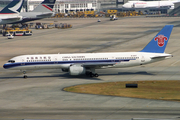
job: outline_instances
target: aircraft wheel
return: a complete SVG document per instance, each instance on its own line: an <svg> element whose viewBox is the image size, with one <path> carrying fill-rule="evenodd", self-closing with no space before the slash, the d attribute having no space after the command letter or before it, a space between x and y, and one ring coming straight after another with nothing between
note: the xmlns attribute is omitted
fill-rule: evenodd
<svg viewBox="0 0 180 120"><path fill-rule="evenodd" d="M25 80L27 77L27 75L24 75Z"/></svg>
<svg viewBox="0 0 180 120"><path fill-rule="evenodd" d="M90 77L94 77L94 74L91 74Z"/></svg>
<svg viewBox="0 0 180 120"><path fill-rule="evenodd" d="M100 76L96 73L93 75L96 77Z"/></svg>
<svg viewBox="0 0 180 120"><path fill-rule="evenodd" d="M89 76L90 74L90 72L86 72L86 75Z"/></svg>
<svg viewBox="0 0 180 120"><path fill-rule="evenodd" d="M91 76L89 77L94 77L94 75L91 71L89 75Z"/></svg>

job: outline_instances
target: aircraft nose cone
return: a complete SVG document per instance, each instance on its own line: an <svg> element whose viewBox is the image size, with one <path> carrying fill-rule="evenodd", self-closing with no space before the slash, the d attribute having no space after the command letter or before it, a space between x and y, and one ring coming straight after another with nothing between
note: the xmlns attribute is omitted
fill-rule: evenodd
<svg viewBox="0 0 180 120"><path fill-rule="evenodd" d="M8 64L4 64L3 67L4 69L8 69Z"/></svg>
<svg viewBox="0 0 180 120"><path fill-rule="evenodd" d="M131 8L131 5L128 3L124 3L126 4L122 5L123 8Z"/></svg>
<svg viewBox="0 0 180 120"><path fill-rule="evenodd" d="M125 4L121 7L125 8L129 7Z"/></svg>

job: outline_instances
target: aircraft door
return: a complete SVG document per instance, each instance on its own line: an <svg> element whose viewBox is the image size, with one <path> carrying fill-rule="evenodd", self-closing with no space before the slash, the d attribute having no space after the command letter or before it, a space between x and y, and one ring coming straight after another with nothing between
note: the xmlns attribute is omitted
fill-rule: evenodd
<svg viewBox="0 0 180 120"><path fill-rule="evenodd" d="M25 65L25 59L23 58L21 58L21 62L22 60L21 65Z"/></svg>
<svg viewBox="0 0 180 120"><path fill-rule="evenodd" d="M56 55L54 58L54 64L58 64L58 59Z"/></svg>
<svg viewBox="0 0 180 120"><path fill-rule="evenodd" d="M115 60L113 56L111 62L115 62Z"/></svg>
<svg viewBox="0 0 180 120"><path fill-rule="evenodd" d="M141 63L144 63L145 61L145 56L143 54L141 57Z"/></svg>

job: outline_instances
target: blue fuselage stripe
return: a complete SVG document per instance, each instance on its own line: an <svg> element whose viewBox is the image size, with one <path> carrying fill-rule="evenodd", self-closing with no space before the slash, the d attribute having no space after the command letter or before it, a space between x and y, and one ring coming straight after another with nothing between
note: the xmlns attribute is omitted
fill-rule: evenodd
<svg viewBox="0 0 180 120"><path fill-rule="evenodd" d="M22 62L12 63L8 63L4 64L3 68L4 67L6 69L17 67L22 66L30 66L39 65L39 66L43 65L47 65L60 64L68 64L83 63L101 63L99 62L104 63L108 63L106 62L110 63L115 62L120 62L125 61L123 62L127 61L134 60L136 59L122 59L124 60L120 59L117 59L113 60L89 60L73 61L45 61L29 62Z"/></svg>

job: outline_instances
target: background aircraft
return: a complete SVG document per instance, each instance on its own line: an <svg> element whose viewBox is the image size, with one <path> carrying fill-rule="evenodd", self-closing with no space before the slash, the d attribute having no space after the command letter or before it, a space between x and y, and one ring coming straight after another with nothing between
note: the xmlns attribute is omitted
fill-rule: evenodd
<svg viewBox="0 0 180 120"><path fill-rule="evenodd" d="M23 18L21 21L10 23L13 24L18 23L22 23L32 21L41 19L51 17L54 15L53 8L56 1L57 0L44 0L43 2L36 7L33 11L29 12L21 12L20 15L24 17Z"/></svg>
<svg viewBox="0 0 180 120"><path fill-rule="evenodd" d="M174 9L174 3L180 2L180 1L129 1L122 6L125 8L154 8L167 7L171 9Z"/></svg>
<svg viewBox="0 0 180 120"><path fill-rule="evenodd" d="M172 57L172 56L173 55L164 53L164 52L172 30L173 29L173 25L166 25L147 45L144 49L138 52L120 52L98 53L90 53L68 54L52 54L30 55L24 55L15 57L11 59L3 66L5 69L18 70L22 71L24 75L24 78L27 78L26 71L26 70L47 69L62 69L62 71L67 72L71 75L80 75L84 74L88 75L92 77L98 77L98 73L95 73L95 69L112 68L119 68L137 66L146 64L163 60Z"/></svg>
<svg viewBox="0 0 180 120"><path fill-rule="evenodd" d="M22 16L19 14L21 10L22 6L24 2L24 0L13 0L12 2L8 4L5 8L0 11L0 24L7 24L13 22L19 21L22 20Z"/></svg>

